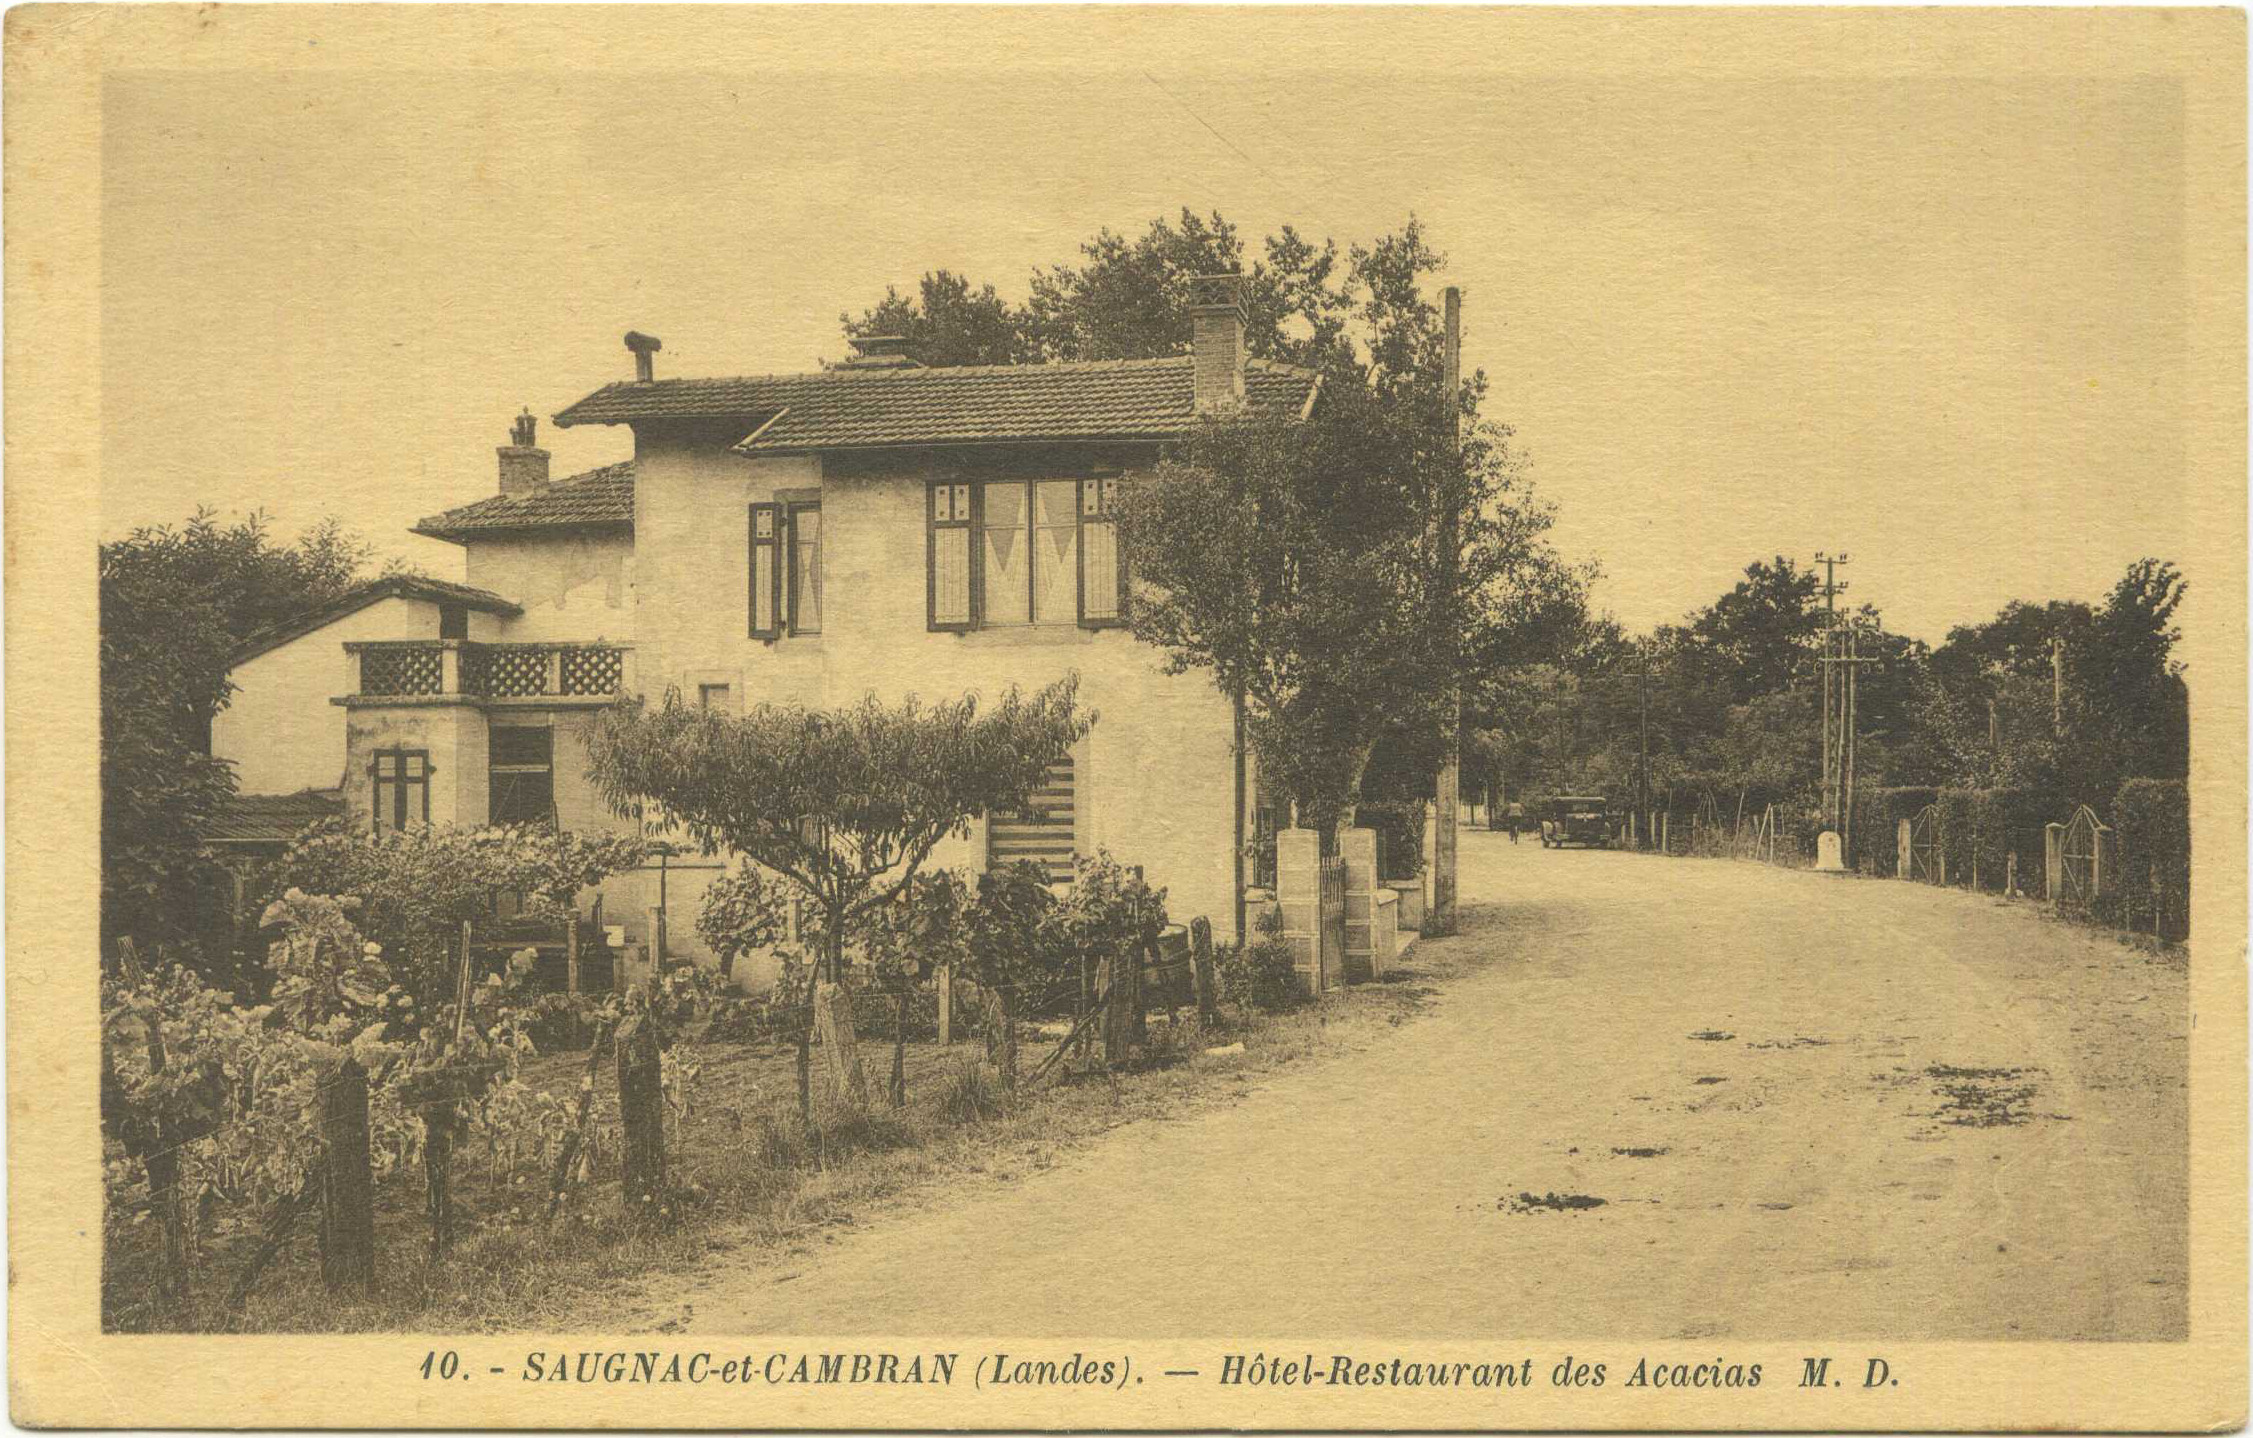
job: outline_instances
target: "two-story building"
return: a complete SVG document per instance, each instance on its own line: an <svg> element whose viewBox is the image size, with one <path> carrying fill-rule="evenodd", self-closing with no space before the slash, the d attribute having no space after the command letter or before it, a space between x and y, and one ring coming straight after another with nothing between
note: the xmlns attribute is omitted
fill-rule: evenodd
<svg viewBox="0 0 2253 1438"><path fill-rule="evenodd" d="M400 594L297 631L252 659L268 671L343 680L278 720L257 667L236 671L244 695L214 736L217 752L262 775L257 751L283 733L299 759L279 781L291 788L338 787L345 812L374 826L552 819L573 829L620 825L585 781L582 735L593 710L633 691L737 711L765 701L815 706L1036 688L1074 671L1097 724L1026 814L988 816L933 858L964 869L1025 857L1058 866L1101 847L1168 888L1175 917L1208 916L1222 937L1239 932L1254 781L1233 706L1201 671L1175 676L1125 629L1129 564L1112 527L1117 482L1212 413L1238 408L1305 416L1320 397L1313 372L1246 357L1240 278L1202 279L1187 353L1161 359L1020 366L922 367L893 339L856 340L856 357L814 374L658 379L656 339L630 333L636 377L597 390L554 416L557 425L624 425L633 433L632 460L552 482L528 414L499 453L499 493L422 521L415 530L465 548L467 588L447 601ZM670 951L694 952L693 915L718 861L688 856L604 886L604 919L648 942L662 884ZM341 724L321 732L300 717L313 703Z"/></svg>

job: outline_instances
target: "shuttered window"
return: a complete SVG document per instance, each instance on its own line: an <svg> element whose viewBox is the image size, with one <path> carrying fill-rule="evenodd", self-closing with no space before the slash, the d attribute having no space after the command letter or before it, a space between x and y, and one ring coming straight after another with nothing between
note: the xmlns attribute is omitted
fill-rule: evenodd
<svg viewBox="0 0 2253 1438"><path fill-rule="evenodd" d="M992 867L1027 860L1044 864L1052 881L1069 880L1073 875L1073 857L1076 851L1077 818L1074 765L1068 757L1049 769L1046 782L1019 811L988 815L988 861Z"/></svg>
<svg viewBox="0 0 2253 1438"><path fill-rule="evenodd" d="M1110 627L1125 622L1126 574L1114 518L1116 476L1080 478L933 483L927 490L927 625L934 630L1037 626Z"/></svg>

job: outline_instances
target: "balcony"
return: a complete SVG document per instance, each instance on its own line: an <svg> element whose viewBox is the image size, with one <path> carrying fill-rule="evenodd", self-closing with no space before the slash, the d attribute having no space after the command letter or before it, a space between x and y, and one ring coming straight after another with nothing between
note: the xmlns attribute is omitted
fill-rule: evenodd
<svg viewBox="0 0 2253 1438"><path fill-rule="evenodd" d="M628 645L599 642L498 643L451 639L350 642L343 645L353 662L356 676L353 692L337 702L349 705L466 703L538 707L606 705L631 689L633 649Z"/></svg>

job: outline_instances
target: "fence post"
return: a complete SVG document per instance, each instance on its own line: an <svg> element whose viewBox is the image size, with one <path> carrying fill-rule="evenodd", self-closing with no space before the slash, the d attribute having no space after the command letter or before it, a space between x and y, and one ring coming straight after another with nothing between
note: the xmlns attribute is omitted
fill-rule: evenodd
<svg viewBox="0 0 2253 1438"><path fill-rule="evenodd" d="M352 1288L365 1292L374 1286L375 1266L367 1084L365 1070L349 1054L319 1091L322 1131L325 1147L320 1240L323 1282L329 1289Z"/></svg>
<svg viewBox="0 0 2253 1438"><path fill-rule="evenodd" d="M1661 813L1660 820L1660 848L1663 855L1671 855L1670 840L1670 811Z"/></svg>
<svg viewBox="0 0 2253 1438"><path fill-rule="evenodd" d="M2099 899L2109 896L2117 886L2117 878L2114 872L2117 862L2117 854L2114 830L2100 823L2095 826L2092 843L2091 899Z"/></svg>
<svg viewBox="0 0 2253 1438"><path fill-rule="evenodd" d="M1121 961L1114 955L1106 953L1099 960L1096 975L1096 991L1103 1006L1103 1014L1099 1024L1103 1067L1115 1067L1123 1060L1126 1049Z"/></svg>
<svg viewBox="0 0 2253 1438"><path fill-rule="evenodd" d="M581 979L580 937L578 916L575 907L566 922L566 987L569 994L575 995L580 991Z"/></svg>
<svg viewBox="0 0 2253 1438"><path fill-rule="evenodd" d="M629 1219L655 1218L655 1205L665 1189L662 1074L655 1025L648 1013L635 1013L619 1025L614 1040L622 1136L622 1199Z"/></svg>
<svg viewBox="0 0 2253 1438"><path fill-rule="evenodd" d="M1203 915L1192 920L1190 928L1191 957L1200 1028L1210 1028L1216 1024L1218 1016L1214 985L1211 923Z"/></svg>
<svg viewBox="0 0 2253 1438"><path fill-rule="evenodd" d="M427 1209L431 1227L430 1251L434 1259L450 1248L453 1235L450 1166L457 1118L453 1100L426 1101L422 1113L425 1135L425 1160Z"/></svg>
<svg viewBox="0 0 2253 1438"><path fill-rule="evenodd" d="M2061 902L2063 888L2062 861L2065 824L2048 823L2044 831L2045 883L2047 900L2054 904Z"/></svg>
<svg viewBox="0 0 2253 1438"><path fill-rule="evenodd" d="M952 994L951 965L941 964L935 969L935 982L938 1010L938 1043L942 1048L952 1044Z"/></svg>
<svg viewBox="0 0 2253 1438"><path fill-rule="evenodd" d="M2006 871L2004 892L2006 896L2015 896L2017 892L2017 851L2014 849L2008 852L2006 859Z"/></svg>

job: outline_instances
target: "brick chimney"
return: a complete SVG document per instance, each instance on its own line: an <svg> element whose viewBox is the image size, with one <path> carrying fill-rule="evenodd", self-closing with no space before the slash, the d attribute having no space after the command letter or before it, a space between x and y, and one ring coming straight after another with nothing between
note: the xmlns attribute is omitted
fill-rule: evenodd
<svg viewBox="0 0 2253 1438"><path fill-rule="evenodd" d="M653 362L652 355L662 349L662 341L656 337L630 330L624 337L624 344L635 356L637 382L648 383L654 380Z"/></svg>
<svg viewBox="0 0 2253 1438"><path fill-rule="evenodd" d="M1244 401L1245 319L1243 277L1238 273L1191 276L1193 395L1195 411L1204 414L1236 407Z"/></svg>
<svg viewBox="0 0 2253 1438"><path fill-rule="evenodd" d="M549 477L550 452L535 446L536 420L527 408L512 424L511 443L497 449L500 493L505 496L524 494L545 484Z"/></svg>

